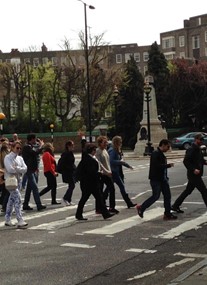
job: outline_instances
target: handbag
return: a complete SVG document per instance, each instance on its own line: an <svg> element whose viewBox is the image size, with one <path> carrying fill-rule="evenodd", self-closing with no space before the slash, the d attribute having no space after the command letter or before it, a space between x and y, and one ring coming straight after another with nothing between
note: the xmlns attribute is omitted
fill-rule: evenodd
<svg viewBox="0 0 207 285"><path fill-rule="evenodd" d="M18 184L18 183L17 179L15 175L12 175L8 176L5 180L5 188L8 190L15 190L17 188Z"/></svg>

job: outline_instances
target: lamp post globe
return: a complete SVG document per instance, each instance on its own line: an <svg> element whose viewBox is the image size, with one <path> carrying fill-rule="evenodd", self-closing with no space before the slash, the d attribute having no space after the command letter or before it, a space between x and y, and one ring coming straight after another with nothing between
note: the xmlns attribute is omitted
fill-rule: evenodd
<svg viewBox="0 0 207 285"><path fill-rule="evenodd" d="M54 130L54 124L50 124L51 138L51 142L53 145L54 137L54 132L53 134Z"/></svg>

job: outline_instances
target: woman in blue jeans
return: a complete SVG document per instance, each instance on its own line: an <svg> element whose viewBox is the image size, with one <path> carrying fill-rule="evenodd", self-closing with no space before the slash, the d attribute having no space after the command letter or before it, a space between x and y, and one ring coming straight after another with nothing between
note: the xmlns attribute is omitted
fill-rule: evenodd
<svg viewBox="0 0 207 285"><path fill-rule="evenodd" d="M115 184L116 183L120 190L122 196L127 205L128 208L134 207L137 205L133 203L129 197L127 191L126 193L123 177L122 166L124 166L128 168L133 169L129 164L123 161L122 156L121 148L122 144L122 138L119 136L114 136L112 140L112 145L109 149L108 151L110 159L110 164L112 173L112 177Z"/></svg>

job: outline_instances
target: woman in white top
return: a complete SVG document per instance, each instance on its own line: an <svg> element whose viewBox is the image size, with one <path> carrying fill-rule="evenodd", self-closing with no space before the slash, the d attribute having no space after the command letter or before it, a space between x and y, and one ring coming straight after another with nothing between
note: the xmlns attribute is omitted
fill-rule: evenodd
<svg viewBox="0 0 207 285"><path fill-rule="evenodd" d="M6 209L5 222L5 226L13 226L15 225L11 222L11 218L13 207L15 208L16 217L18 222L17 225L18 228L23 228L27 226L28 225L23 219L21 211L21 196L19 190L21 186L21 175L27 171L27 167L23 159L19 154L21 149L21 143L17 141L12 144L11 148L11 152L5 156L4 160L5 172L5 180L9 175L13 175L17 178L18 184L18 185L15 189L9 190L10 194Z"/></svg>

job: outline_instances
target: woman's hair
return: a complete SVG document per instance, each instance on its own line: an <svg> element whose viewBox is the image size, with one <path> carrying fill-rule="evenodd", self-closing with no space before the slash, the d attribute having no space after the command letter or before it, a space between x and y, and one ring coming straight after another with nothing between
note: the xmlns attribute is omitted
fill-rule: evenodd
<svg viewBox="0 0 207 285"><path fill-rule="evenodd" d="M20 141L18 141L18 140L13 142L9 145L11 145L11 149L15 148L17 146L15 145L20 145L21 146L22 145Z"/></svg>
<svg viewBox="0 0 207 285"><path fill-rule="evenodd" d="M54 148L52 144L50 143L45 143L43 147L43 152L48 152L52 154L53 154Z"/></svg>
<svg viewBox="0 0 207 285"><path fill-rule="evenodd" d="M121 150L122 138L119 136L115 136L112 138L112 142L114 149L115 149L119 152L121 152Z"/></svg>
<svg viewBox="0 0 207 285"><path fill-rule="evenodd" d="M65 145L65 150L68 151L68 147L70 147L74 145L74 142L71 140L70 140L66 142Z"/></svg>

